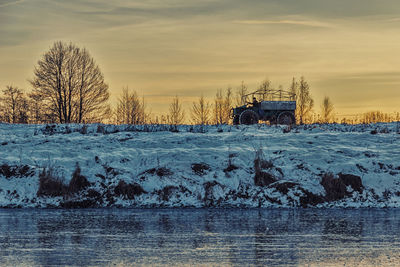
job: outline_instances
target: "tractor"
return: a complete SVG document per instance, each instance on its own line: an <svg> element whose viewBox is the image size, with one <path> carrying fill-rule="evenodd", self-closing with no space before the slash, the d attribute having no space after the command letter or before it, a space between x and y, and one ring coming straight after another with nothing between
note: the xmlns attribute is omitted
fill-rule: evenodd
<svg viewBox="0 0 400 267"><path fill-rule="evenodd" d="M296 103L296 95L288 91L268 89L262 89L242 96L241 101L243 105L233 108L231 114L234 125L243 124L247 125L256 124L260 121L269 121L270 124L274 124L291 125L296 123L295 117ZM247 102L251 96L253 102Z"/></svg>

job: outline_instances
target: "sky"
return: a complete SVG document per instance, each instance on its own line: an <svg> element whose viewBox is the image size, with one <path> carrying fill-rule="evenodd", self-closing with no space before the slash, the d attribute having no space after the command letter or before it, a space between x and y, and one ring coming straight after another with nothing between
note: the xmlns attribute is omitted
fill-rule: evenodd
<svg viewBox="0 0 400 267"><path fill-rule="evenodd" d="M400 85L400 2L396 0L206 0L199 1L187 0L110 1L106 0L0 0L0 89L11 84L29 91L31 87L28 80L33 78L33 69L43 54L58 40L72 42L81 47L87 48L102 70L111 92L111 103L115 103L123 87L129 87L145 98L148 110L155 114L166 114L172 98L177 95L183 100L185 109L202 94L211 101L217 89L231 87L235 90L244 81L252 91L265 79L270 79L274 87L288 88L293 77L304 76L309 83L315 103L315 111L319 112L323 96L329 96L333 102L337 115L349 115L371 110L381 110L385 112L399 111Z"/></svg>

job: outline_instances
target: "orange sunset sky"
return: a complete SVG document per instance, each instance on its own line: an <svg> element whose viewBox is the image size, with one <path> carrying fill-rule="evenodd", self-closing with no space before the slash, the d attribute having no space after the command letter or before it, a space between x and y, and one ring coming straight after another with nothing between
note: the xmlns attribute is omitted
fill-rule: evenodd
<svg viewBox="0 0 400 267"><path fill-rule="evenodd" d="M324 96L330 96L339 115L354 114L370 110L381 110L387 112L399 111L400 87L400 0L276 0L272 1L264 0L151 0L147 1L69 0L0 0L0 89L10 84L29 90L35 64L56 40L69 41L88 49L103 71L111 92L111 103L115 103L117 97L123 87L128 86L144 96L149 110L154 114L166 113L172 97L178 94L184 102L184 107L188 109L192 101L202 94L211 100L217 89L232 86L234 90L244 81L253 90L265 78L271 79L273 86L287 88L293 77L305 76L310 85L315 102L315 111L319 111L320 103Z"/></svg>

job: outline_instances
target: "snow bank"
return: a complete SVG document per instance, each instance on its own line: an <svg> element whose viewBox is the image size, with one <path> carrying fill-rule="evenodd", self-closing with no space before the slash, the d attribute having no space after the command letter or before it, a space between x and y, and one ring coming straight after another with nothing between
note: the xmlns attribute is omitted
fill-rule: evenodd
<svg viewBox="0 0 400 267"><path fill-rule="evenodd" d="M209 207L396 207L400 207L400 142L399 125L395 123L364 125L308 125L295 127L288 132L285 127L261 125L251 126L198 126L142 125L138 126L93 124L89 125L18 125L0 124L0 207Z"/></svg>

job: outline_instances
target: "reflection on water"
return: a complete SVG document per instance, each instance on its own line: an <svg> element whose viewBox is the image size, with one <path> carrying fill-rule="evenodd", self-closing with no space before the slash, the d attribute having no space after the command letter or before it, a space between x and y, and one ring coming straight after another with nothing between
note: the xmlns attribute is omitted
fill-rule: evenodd
<svg viewBox="0 0 400 267"><path fill-rule="evenodd" d="M277 210L254 209L250 210L224 209L166 209L144 210L93 209L91 210L0 210L0 265L38 265L47 266L70 265L87 266L110 265L213 265L217 266L228 265L240 266L245 265L313 265L317 266L336 265L356 266L398 265L400 261L400 210L379 210L375 209L353 210Z"/></svg>

